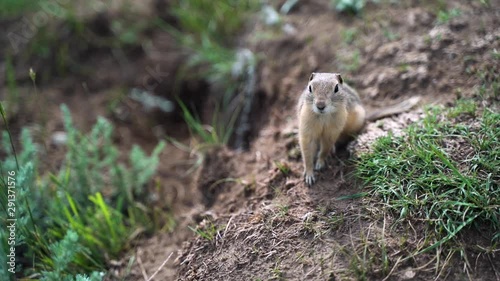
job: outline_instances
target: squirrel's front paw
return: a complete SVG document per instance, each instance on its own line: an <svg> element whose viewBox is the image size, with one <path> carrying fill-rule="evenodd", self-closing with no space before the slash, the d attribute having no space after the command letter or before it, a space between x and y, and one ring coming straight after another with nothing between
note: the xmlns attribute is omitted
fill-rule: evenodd
<svg viewBox="0 0 500 281"><path fill-rule="evenodd" d="M315 178L314 173L304 173L304 179L305 183L309 186L311 186L315 183L316 179Z"/></svg>
<svg viewBox="0 0 500 281"><path fill-rule="evenodd" d="M315 170L317 170L318 171L323 169L325 165L325 161L321 159L319 159L316 161Z"/></svg>

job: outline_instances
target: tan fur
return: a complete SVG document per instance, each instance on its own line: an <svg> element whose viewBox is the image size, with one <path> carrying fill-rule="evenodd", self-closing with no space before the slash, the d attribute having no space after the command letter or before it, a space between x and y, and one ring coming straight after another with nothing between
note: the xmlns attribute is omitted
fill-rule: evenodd
<svg viewBox="0 0 500 281"><path fill-rule="evenodd" d="M304 104L301 109L299 114L301 121L299 127L299 142L305 167L305 173L308 175L313 174L313 165L314 157L319 147L319 152L316 169L320 169L324 166L324 162L326 158L336 142L345 126L348 114L345 108L340 108L339 112L322 116L318 116L313 112L311 104Z"/></svg>
<svg viewBox="0 0 500 281"><path fill-rule="evenodd" d="M297 109L299 125L299 140L304 166L304 180L310 186L315 182L314 169L319 170L323 168L327 157L330 151L335 148L335 144L340 141L345 141L357 134L363 127L366 120L370 120L374 116L384 116L388 113L395 114L409 109L408 102L389 107L389 110L383 110L367 116L366 112L356 91L344 83L340 74L332 73L313 73L310 77L308 85L301 95ZM314 159L319 148L319 152L314 166ZM411 106L417 104L410 100Z"/></svg>

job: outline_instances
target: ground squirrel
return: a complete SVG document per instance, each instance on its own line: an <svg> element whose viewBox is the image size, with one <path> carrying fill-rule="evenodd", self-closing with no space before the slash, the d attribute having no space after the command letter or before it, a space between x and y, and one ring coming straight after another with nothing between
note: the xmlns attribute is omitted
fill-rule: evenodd
<svg viewBox="0 0 500 281"><path fill-rule="evenodd" d="M321 170L325 165L325 161L330 151L334 151L336 142L347 140L362 129L366 120L375 120L387 116L407 111L419 101L420 97L414 97L396 105L381 109L367 115L367 114L356 91L343 82L341 75L336 73L312 73L307 86L300 97L297 110L299 125L299 141L304 167L304 179L307 185L311 186L315 181L314 170ZM319 153L313 170L314 159L318 150L319 144Z"/></svg>

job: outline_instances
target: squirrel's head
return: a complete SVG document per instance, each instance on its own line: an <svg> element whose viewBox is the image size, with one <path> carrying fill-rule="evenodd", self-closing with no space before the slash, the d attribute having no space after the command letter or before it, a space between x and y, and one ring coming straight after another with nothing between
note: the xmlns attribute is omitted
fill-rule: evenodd
<svg viewBox="0 0 500 281"><path fill-rule="evenodd" d="M309 82L306 90L308 98L312 103L312 108L314 112L318 114L331 113L335 112L339 106L345 104L345 97L343 89L343 80L340 74L336 73L312 73L309 79Z"/></svg>

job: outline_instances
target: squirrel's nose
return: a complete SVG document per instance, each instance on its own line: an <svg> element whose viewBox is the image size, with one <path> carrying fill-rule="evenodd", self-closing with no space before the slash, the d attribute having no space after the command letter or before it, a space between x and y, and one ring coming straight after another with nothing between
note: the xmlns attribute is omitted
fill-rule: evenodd
<svg viewBox="0 0 500 281"><path fill-rule="evenodd" d="M317 103L316 106L319 110L321 110L325 109L326 106L325 103Z"/></svg>

